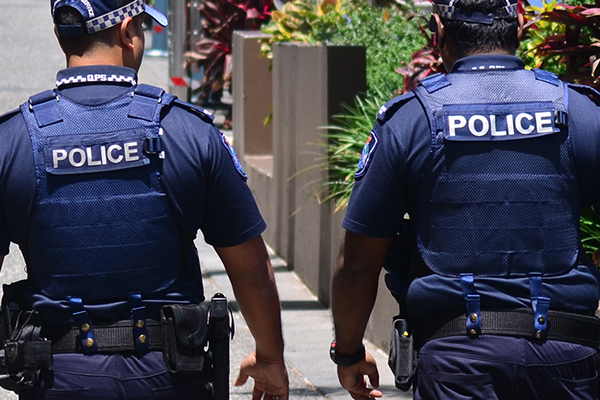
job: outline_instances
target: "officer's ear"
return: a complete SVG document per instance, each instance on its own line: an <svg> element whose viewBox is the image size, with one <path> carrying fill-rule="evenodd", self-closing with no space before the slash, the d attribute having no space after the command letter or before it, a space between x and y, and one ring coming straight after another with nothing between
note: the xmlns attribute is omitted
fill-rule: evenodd
<svg viewBox="0 0 600 400"><path fill-rule="evenodd" d="M430 20L429 24L429 28L435 35L435 41L438 48L442 48L440 47L443 46L445 39L445 28L443 24L439 15L437 14L433 14Z"/></svg>
<svg viewBox="0 0 600 400"><path fill-rule="evenodd" d="M132 17L127 17L121 24L119 28L119 38L122 44L128 49L133 50L134 48L134 37L138 34Z"/></svg>
<svg viewBox="0 0 600 400"><path fill-rule="evenodd" d="M522 14L519 14L517 18L518 20L518 27L517 38L519 42L523 39L525 33L524 32L524 18Z"/></svg>

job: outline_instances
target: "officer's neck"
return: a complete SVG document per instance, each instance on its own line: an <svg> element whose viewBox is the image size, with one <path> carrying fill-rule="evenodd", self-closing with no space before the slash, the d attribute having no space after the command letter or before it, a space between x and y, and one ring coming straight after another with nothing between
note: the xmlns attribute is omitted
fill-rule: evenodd
<svg viewBox="0 0 600 400"><path fill-rule="evenodd" d="M68 68L76 67L100 65L123 66L138 70L140 66L136 62L118 47L113 47L111 48L102 48L101 50L93 51L88 51L81 55L75 54L66 54L66 62Z"/></svg>
<svg viewBox="0 0 600 400"><path fill-rule="evenodd" d="M466 54L461 54L460 56L455 52L442 53L443 64L448 72L452 71L454 65L459 59L470 56L476 56L481 55L479 56L490 55L516 55L504 49L496 49L494 50L477 52L479 51L470 52Z"/></svg>

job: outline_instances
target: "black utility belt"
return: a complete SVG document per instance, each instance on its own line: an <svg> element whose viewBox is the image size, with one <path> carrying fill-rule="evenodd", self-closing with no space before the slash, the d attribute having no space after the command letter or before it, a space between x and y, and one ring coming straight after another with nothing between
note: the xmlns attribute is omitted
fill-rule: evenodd
<svg viewBox="0 0 600 400"><path fill-rule="evenodd" d="M600 321L597 317L550 310L548 314L548 328L543 340L555 340L568 342L600 349ZM526 338L537 339L534 324L533 310L526 308L521 309L494 311L480 311L482 323L480 334L520 337ZM415 321L414 330L415 346L419 348L428 341L445 337L470 335L466 328L467 317L462 311L459 316L455 313L448 313L429 316Z"/></svg>
<svg viewBox="0 0 600 400"><path fill-rule="evenodd" d="M98 353L118 353L136 350L136 342L137 338L134 337L134 329L132 320L123 320L107 325L100 325L94 324L93 329ZM47 339L52 340L52 354L77 353L83 353L83 348L84 344L81 339L79 327L67 326L69 327L44 327L43 333ZM147 336L144 340L149 341L149 350L158 351L163 350L163 335L161 322L156 320L146 320Z"/></svg>

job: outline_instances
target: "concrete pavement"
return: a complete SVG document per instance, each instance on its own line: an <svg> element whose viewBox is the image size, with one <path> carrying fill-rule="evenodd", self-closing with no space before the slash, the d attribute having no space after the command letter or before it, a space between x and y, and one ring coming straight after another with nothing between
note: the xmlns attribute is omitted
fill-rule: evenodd
<svg viewBox="0 0 600 400"><path fill-rule="evenodd" d="M335 365L328 358L328 347L333 336L330 311L322 306L293 272L288 269L284 261L274 255L272 259L281 298L283 325L286 344L285 354L290 379L292 399L350 399L349 395L338 385ZM52 33L53 28L50 13L50 0L0 0L0 44L2 50L0 60L0 115L27 100L28 96L54 86L56 71L65 67L64 57ZM200 236L196 241L201 259L206 293L208 298L217 291L225 293L235 307L235 299L228 279L221 263L213 249L205 244ZM231 345L231 382L236 378L240 362L253 350L253 340L240 313L236 310L234 314L236 325L236 335ZM146 57L139 73L139 81L167 88L168 84L168 64L166 58ZM385 399L408 399L412 396L397 391L393 386L393 378L387 367L387 354L366 342L368 349L375 357L380 367L381 383ZM0 280L5 284L25 277L24 262L17 248L13 245L0 274ZM231 387L231 399L249 399L253 385L249 382L241 388ZM0 400L17 398L13 394L0 390Z"/></svg>

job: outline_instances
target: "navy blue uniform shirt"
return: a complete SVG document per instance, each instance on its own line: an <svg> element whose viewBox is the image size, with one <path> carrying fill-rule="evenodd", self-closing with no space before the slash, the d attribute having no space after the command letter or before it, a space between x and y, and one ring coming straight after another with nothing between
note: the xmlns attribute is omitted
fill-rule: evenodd
<svg viewBox="0 0 600 400"><path fill-rule="evenodd" d="M184 106L176 104L167 111L162 121L161 145L165 153L161 180L179 229L182 233L195 236L198 229L202 230L206 241L216 247L227 247L241 244L261 234L266 227L243 176L218 129ZM31 140L21 113L11 112L0 118L0 239L0 254L8 255L10 242L26 244L36 184ZM126 67L106 66L91 66L66 69L59 72L57 76L58 94L79 103L90 105L104 104L128 91L137 79L136 72ZM191 282L178 280L163 293L157 294L156 304L160 305L165 299L176 302L202 301ZM65 302L54 302L38 292L33 295L33 306L40 310L50 310L55 316L55 323L67 323L63 318L70 318L70 312ZM105 319L129 318L127 303L104 305L91 305L86 308L96 316Z"/></svg>
<svg viewBox="0 0 600 400"><path fill-rule="evenodd" d="M374 127L378 142L361 177L357 179L343 224L344 229L366 236L382 238L395 236L404 214L416 214L418 186L430 153L431 132L426 113L418 99L414 97L406 101L386 122L378 120ZM598 107L584 95L569 89L569 131L575 159L582 208L600 204L600 113ZM552 309L576 312L590 312L596 309L598 304L598 272L594 266L579 265L565 276L544 278L544 292L550 297ZM414 280L401 297L406 298L406 304L412 315L425 315L449 308L464 308L464 298L459 279L446 278L436 274ZM530 307L530 291L528 278L516 278L512 279L485 277L477 277L476 282L477 289L482 298L482 309ZM468 73L473 70L481 71L489 66L502 66L508 69L524 68L524 63L518 57L495 55L465 57L455 63L452 73Z"/></svg>

